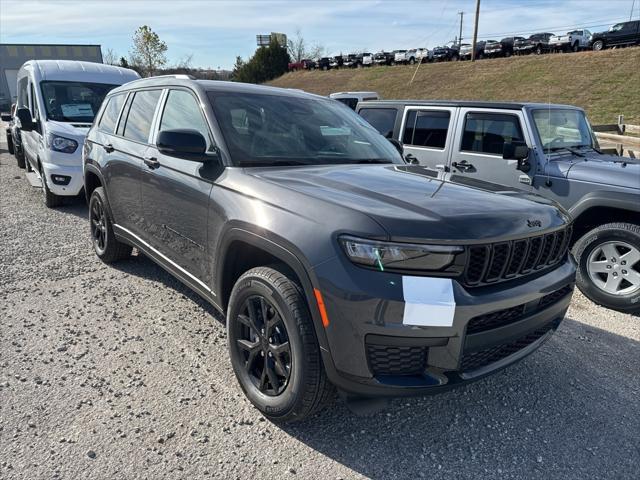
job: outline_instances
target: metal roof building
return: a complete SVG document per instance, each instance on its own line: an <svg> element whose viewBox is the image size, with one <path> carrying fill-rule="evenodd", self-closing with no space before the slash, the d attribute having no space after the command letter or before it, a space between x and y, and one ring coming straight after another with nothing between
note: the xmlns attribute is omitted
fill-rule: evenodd
<svg viewBox="0 0 640 480"><path fill-rule="evenodd" d="M16 77L21 66L28 60L80 60L99 63L103 63L102 53L100 45L31 44L0 44L0 111L8 111L11 103L16 99Z"/></svg>

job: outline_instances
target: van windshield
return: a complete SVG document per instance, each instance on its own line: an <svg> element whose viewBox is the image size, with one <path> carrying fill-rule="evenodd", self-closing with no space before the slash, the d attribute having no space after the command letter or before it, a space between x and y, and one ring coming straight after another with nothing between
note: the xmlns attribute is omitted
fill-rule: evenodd
<svg viewBox="0 0 640 480"><path fill-rule="evenodd" d="M357 163L405 163L393 145L350 109L340 103L329 99L265 94L231 93L210 91L208 94L234 164L240 166L311 165Z"/></svg>
<svg viewBox="0 0 640 480"><path fill-rule="evenodd" d="M533 117L536 128L545 152L550 152L563 149L572 148L589 147L593 148L594 144L593 135L590 127L583 112L578 110L568 109L557 109L538 109L533 111Z"/></svg>
<svg viewBox="0 0 640 480"><path fill-rule="evenodd" d="M61 122L92 123L107 93L118 85L79 82L57 81L42 81L41 86L46 111L47 119Z"/></svg>

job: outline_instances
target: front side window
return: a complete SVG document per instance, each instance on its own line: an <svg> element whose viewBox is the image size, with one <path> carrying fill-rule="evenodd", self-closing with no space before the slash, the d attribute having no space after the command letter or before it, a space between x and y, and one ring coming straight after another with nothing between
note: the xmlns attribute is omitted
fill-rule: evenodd
<svg viewBox="0 0 640 480"><path fill-rule="evenodd" d="M100 129L108 133L113 133L121 110L127 94L118 94L109 98L108 102L100 119L99 126Z"/></svg>
<svg viewBox="0 0 640 480"><path fill-rule="evenodd" d="M622 30L625 26L625 24L624 23L620 23L611 27L610 30L612 32L614 32Z"/></svg>
<svg viewBox="0 0 640 480"><path fill-rule="evenodd" d="M136 92L130 106L126 122L124 126L123 137L140 142L147 143L156 106L161 94L161 90L144 90Z"/></svg>
<svg viewBox="0 0 640 480"><path fill-rule="evenodd" d="M329 99L267 94L216 92L212 91L208 94L234 165L242 166L311 165L370 163L404 163L396 149L381 135L356 113Z"/></svg>
<svg viewBox="0 0 640 480"><path fill-rule="evenodd" d="M205 139L208 145L212 145L207 124L201 112L200 106L192 94L183 90L170 90L163 113L159 131L178 129L188 129L197 130Z"/></svg>
<svg viewBox="0 0 640 480"><path fill-rule="evenodd" d="M397 114L396 109L386 108L364 108L359 111L359 114L381 134L387 138L391 138L392 137Z"/></svg>
<svg viewBox="0 0 640 480"><path fill-rule="evenodd" d="M485 154L498 155L502 155L504 144L516 141L523 142L524 140L518 117L515 115L505 114L472 112L466 114L464 130L461 147L461 151Z"/></svg>
<svg viewBox="0 0 640 480"><path fill-rule="evenodd" d="M18 83L18 92L16 104L17 104L17 108L28 108L29 103L28 102L28 87L29 83L27 77L23 77Z"/></svg>
<svg viewBox="0 0 640 480"><path fill-rule="evenodd" d="M118 85L79 82L57 81L42 81L41 86L47 117L50 120L65 122L92 123L107 93Z"/></svg>
<svg viewBox="0 0 640 480"><path fill-rule="evenodd" d="M534 123L544 150L548 152L568 148L589 147L593 147L593 135L583 112L578 110L568 109L539 109L533 111L533 115Z"/></svg>
<svg viewBox="0 0 640 480"><path fill-rule="evenodd" d="M407 145L432 148L444 149L445 147L450 117L450 111L422 110L410 110L407 116L403 137L403 143Z"/></svg>

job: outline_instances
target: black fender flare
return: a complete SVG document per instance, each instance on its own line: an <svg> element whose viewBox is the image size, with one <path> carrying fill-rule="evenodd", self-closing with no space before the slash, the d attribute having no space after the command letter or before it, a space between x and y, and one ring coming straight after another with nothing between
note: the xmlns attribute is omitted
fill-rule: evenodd
<svg viewBox="0 0 640 480"><path fill-rule="evenodd" d="M94 174L98 177L103 188L104 189L105 197L107 201L107 205L106 205L110 218L115 221L110 205L109 196L106 187L106 183L103 175L99 168L90 163L85 163L84 167L83 178L85 196L87 204L89 206L90 198L90 194L89 196L86 180L87 176L87 172Z"/></svg>
<svg viewBox="0 0 640 480"><path fill-rule="evenodd" d="M571 216L575 219L591 208L598 207L606 207L635 212L640 213L640 200L639 202L640 193L621 192L609 191L594 191L584 196L569 209Z"/></svg>
<svg viewBox="0 0 640 480"><path fill-rule="evenodd" d="M224 266L231 244L236 241L241 241L263 250L286 264L297 276L301 284L305 298L307 302L320 348L325 368L329 371L335 370L331 357L327 337L322 322L318 305L314 292L314 285L317 285L317 280L314 281L311 265L307 263L302 254L294 245L273 233L264 231L258 232L250 225L237 224L229 227L222 235L216 250L219 260L216 264L214 275L216 292L221 307L226 315L227 306L220 297L224 279Z"/></svg>

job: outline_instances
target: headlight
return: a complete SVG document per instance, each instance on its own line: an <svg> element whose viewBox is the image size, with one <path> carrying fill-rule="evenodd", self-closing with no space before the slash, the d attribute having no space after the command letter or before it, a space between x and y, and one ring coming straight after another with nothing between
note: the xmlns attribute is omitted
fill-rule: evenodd
<svg viewBox="0 0 640 480"><path fill-rule="evenodd" d="M51 149L55 151L69 154L74 153L78 146L78 143L74 140L52 134L48 136L48 145Z"/></svg>
<svg viewBox="0 0 640 480"><path fill-rule="evenodd" d="M453 246L381 242L347 236L341 236L339 240L345 252L351 261L356 264L381 270L403 271L444 272L454 274L462 273L462 263L455 260L464 252L464 248L459 246Z"/></svg>

